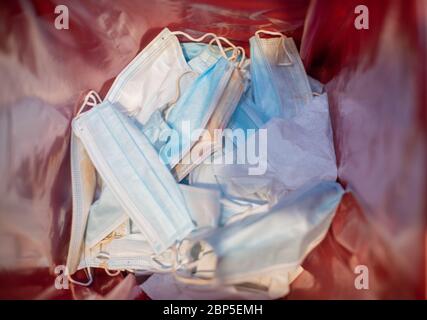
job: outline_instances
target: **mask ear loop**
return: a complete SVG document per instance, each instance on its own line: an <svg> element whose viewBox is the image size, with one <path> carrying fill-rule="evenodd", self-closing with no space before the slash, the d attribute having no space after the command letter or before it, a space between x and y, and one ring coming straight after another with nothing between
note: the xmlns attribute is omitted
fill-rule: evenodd
<svg viewBox="0 0 427 320"><path fill-rule="evenodd" d="M90 267L87 267L84 269L88 280L87 282L81 282L73 279L69 273L67 276L68 280L72 283L78 285L87 287L91 285L93 282L93 278ZM84 251L83 256L84 254L84 259L87 265L86 258L86 251L84 247L83 249ZM67 272L68 274L68 271Z"/></svg>
<svg viewBox="0 0 427 320"><path fill-rule="evenodd" d="M281 66L289 66L293 65L293 60L287 49L285 45L285 35L279 32L270 31L266 30L259 30L255 32L255 36L259 38L260 40L260 34L264 34L280 36L281 38L281 44L286 55L289 61L290 62L278 63ZM277 51L277 57L278 59L278 55L279 51Z"/></svg>
<svg viewBox="0 0 427 320"><path fill-rule="evenodd" d="M227 60L231 60L235 59L237 55L236 51L237 51L235 46L233 45L224 49L225 57ZM212 47L212 46L215 41L218 45L218 43L215 38L209 41L208 47L211 51L215 51L214 50ZM228 57L227 54L230 50L233 50L233 53L231 57Z"/></svg>
<svg viewBox="0 0 427 320"><path fill-rule="evenodd" d="M243 68L242 67L246 59L245 51L243 47L239 46L237 48L239 53L240 51L241 55L241 59L238 66L239 68Z"/></svg>
<svg viewBox="0 0 427 320"><path fill-rule="evenodd" d="M190 262L185 262L181 261L180 256L180 249L184 241L188 241L190 240L185 238L172 247L173 252L175 258L173 266L172 271L174 278L182 283L186 284L201 285L212 285L216 282L215 278L206 279L200 278L191 278L183 276L178 273L178 269L184 267L191 268L197 264L197 260ZM215 252L212 250L208 250L210 251L203 252L202 257L206 255ZM198 272L214 272L214 270L201 270Z"/></svg>
<svg viewBox="0 0 427 320"><path fill-rule="evenodd" d="M67 277L70 282L74 284L87 287L91 285L93 282L93 277L91 272L91 268L89 267L88 267L84 269L88 278L88 281L86 282L82 282L75 280L69 274Z"/></svg>
<svg viewBox="0 0 427 320"><path fill-rule="evenodd" d="M217 39L218 37L216 34L212 33L207 33L202 36L198 38L194 38L188 34L184 32L180 31L175 31L171 33L175 35L181 35L194 42L202 42L205 38L210 37L214 37L212 38ZM222 55L225 57L227 57L225 53L224 49L222 45L218 40L217 43Z"/></svg>
<svg viewBox="0 0 427 320"><path fill-rule="evenodd" d="M223 50L225 52L222 52L224 57L229 60L232 60L236 58L238 53L235 45L228 40L227 38L220 36L218 36L216 37L210 41L209 46L211 48L213 42L216 42L217 46L221 48L222 46L221 41L225 42L230 47ZM228 58L228 56L226 54L227 51L231 51L229 50L233 50L233 54L231 58Z"/></svg>
<svg viewBox="0 0 427 320"><path fill-rule="evenodd" d="M230 41L227 38L220 36L216 38L219 40L221 40L228 44L228 45L234 49L232 59L235 60L238 58L240 52L241 58L241 60L238 66L241 67L243 64L245 60L245 52L244 48L240 46L236 46Z"/></svg>
<svg viewBox="0 0 427 320"><path fill-rule="evenodd" d="M181 35L192 41L196 42L200 42L204 40L206 38L210 36L211 37L213 37L213 39L217 44L219 48L222 55L226 58L228 58L227 57L226 53L221 43L218 39L218 37L216 34L212 33L207 33L202 36L198 38L194 38L188 34L184 32L180 31L175 31L171 33L175 35ZM234 47L229 41L224 38L227 41L224 41L228 44L230 44Z"/></svg>
<svg viewBox="0 0 427 320"><path fill-rule="evenodd" d="M198 38L195 38L191 36L187 33L180 31L173 31L172 34L178 36L180 35L185 37L190 40L194 42L200 42L204 40L206 38L210 36L213 37L217 37L216 34L212 33L206 33L202 36Z"/></svg>
<svg viewBox="0 0 427 320"><path fill-rule="evenodd" d="M96 91L92 90L90 90L86 95L84 100L76 115L77 116L83 111L86 106L90 106L92 107L96 105L101 103L102 101L101 97L99 95Z"/></svg>
<svg viewBox="0 0 427 320"><path fill-rule="evenodd" d="M221 36L218 36L210 41L209 43L209 47L210 49L214 41L218 44L222 41L223 41L231 47L224 49L224 54L226 59L232 61L236 60L238 57L240 52L241 58L241 59L238 65L240 69L241 68L244 62L246 57L244 48L240 46L236 46L230 41L226 38ZM233 50L233 53L231 57L227 57L226 52Z"/></svg>
<svg viewBox="0 0 427 320"><path fill-rule="evenodd" d="M100 251L98 255L99 258L100 256L105 259L100 265L100 267L102 267L106 273L108 275L112 277L119 275L122 271L123 270L117 270L114 273L109 271L108 266L108 261L110 257L109 253L102 250L103 245L107 244L114 240L114 238L122 236L121 235L121 234L114 232L113 233L102 240L101 239L100 246Z"/></svg>

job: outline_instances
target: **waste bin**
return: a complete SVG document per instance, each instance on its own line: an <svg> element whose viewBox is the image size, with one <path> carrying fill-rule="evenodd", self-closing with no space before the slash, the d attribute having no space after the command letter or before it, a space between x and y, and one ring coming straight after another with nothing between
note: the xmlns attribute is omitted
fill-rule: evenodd
<svg viewBox="0 0 427 320"><path fill-rule="evenodd" d="M292 284L286 299L425 299L426 285L426 249L427 108L426 65L427 5L425 1L330 0L200 1L45 1L34 0L0 3L0 177L0 298L59 299L117 298L130 299L149 299L138 286L143 280L131 274L111 277L96 269L93 286L84 288L70 284L68 289L58 289L55 285L67 256L71 220L70 125L87 91L93 89L105 95L120 70L165 27L193 34L212 32L225 37L248 49L248 39L259 29L276 30L294 38L308 74L326 84L338 167L338 181L351 192L344 196L325 239L308 255L303 264L304 270ZM369 275L368 288L357 286L357 277L366 270Z"/></svg>

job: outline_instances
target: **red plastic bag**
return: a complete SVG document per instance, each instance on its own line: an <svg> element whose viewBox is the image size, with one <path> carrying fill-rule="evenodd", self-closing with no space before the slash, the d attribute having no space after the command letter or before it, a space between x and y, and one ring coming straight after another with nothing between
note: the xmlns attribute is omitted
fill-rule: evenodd
<svg viewBox="0 0 427 320"><path fill-rule="evenodd" d="M101 270L95 271L95 283L88 289L69 284L68 288L57 289L67 252L71 218L71 195L69 154L70 124L86 91L93 89L105 94L115 77L148 42L164 27L194 34L214 32L246 47L250 36L260 28L284 32L296 40L308 73L326 83L331 113L340 182L352 190L343 200L326 239L308 256L303 265L305 270L294 282L288 299L323 298L425 298L425 244L427 155L426 142L427 113L426 66L426 19L427 5L425 1L328 0L306 1L174 1L47 1L35 0L18 2L10 1L0 3L0 176L0 298L78 299L89 298L147 298L137 285L140 280L131 275L110 278ZM369 29L358 30L354 25L357 5L365 5L369 10ZM69 12L69 29L59 30L55 28L55 7L65 5ZM355 284L358 266L366 266L369 271L369 290L359 290Z"/></svg>

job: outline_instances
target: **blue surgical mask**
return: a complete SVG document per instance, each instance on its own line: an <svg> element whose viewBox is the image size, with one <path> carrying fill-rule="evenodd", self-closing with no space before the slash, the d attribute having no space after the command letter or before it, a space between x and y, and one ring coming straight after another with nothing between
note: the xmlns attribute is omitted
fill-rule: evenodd
<svg viewBox="0 0 427 320"><path fill-rule="evenodd" d="M179 161L190 149L193 144L198 140L197 137L193 136L196 131L205 128L209 120L220 100L222 93L227 85L234 68L232 64L224 58L220 58L216 63L197 78L194 82L191 87L186 90L170 111L166 119L167 123L177 134L170 137L163 147L161 147L159 153L164 162L172 169Z"/></svg>
<svg viewBox="0 0 427 320"><path fill-rule="evenodd" d="M135 124L133 120L124 115L108 102L104 102L91 110L77 117L73 122L73 130L84 146L90 158L103 180L119 203L146 238L155 253L160 253L168 248L176 241L187 235L194 227L182 194L169 170L162 164L156 151L148 140Z"/></svg>
<svg viewBox="0 0 427 320"><path fill-rule="evenodd" d="M186 257L192 267L191 271L186 268L184 263L178 271L178 278L191 283L237 283L255 276L264 275L277 270L292 272L296 270L306 256L325 236L344 191L337 182L322 182L314 186L306 187L284 198L267 213L252 216L238 223L231 224L207 235L203 235L198 239L193 239L188 251L192 253L190 258ZM198 269L197 264L204 267Z"/></svg>
<svg viewBox="0 0 427 320"><path fill-rule="evenodd" d="M227 85L218 103L207 124L203 133L198 140L181 160L174 168L174 175L179 182L196 168L199 164L210 156L213 151L221 145L220 141L216 134L219 130L224 129L229 121L242 95L244 89L246 70L239 68L234 68Z"/></svg>
<svg viewBox="0 0 427 320"><path fill-rule="evenodd" d="M234 129L243 129L247 133L250 128L256 130L262 127L263 123L259 114L258 113L257 108L253 100L252 85L250 84L247 90L240 101L235 110L228 125L229 128Z"/></svg>
<svg viewBox="0 0 427 320"><path fill-rule="evenodd" d="M130 269L148 273L171 271L174 261L174 257L170 249L157 255L151 248L145 237L128 217L112 193L104 186L100 198L93 204L90 212L86 230L86 249L84 258L80 260L79 269L90 267L101 267L111 270L121 270ZM182 193L191 218L196 226L196 232L203 232L218 226L220 215L220 202L219 191L179 184Z"/></svg>
<svg viewBox="0 0 427 320"><path fill-rule="evenodd" d="M261 114L261 118L264 123L274 117L290 118L294 116L298 108L301 108L311 101L312 95L308 79L294 41L280 33L260 30L250 39L251 57L251 76L254 98L257 110ZM261 33L279 36L272 38L260 38Z"/></svg>

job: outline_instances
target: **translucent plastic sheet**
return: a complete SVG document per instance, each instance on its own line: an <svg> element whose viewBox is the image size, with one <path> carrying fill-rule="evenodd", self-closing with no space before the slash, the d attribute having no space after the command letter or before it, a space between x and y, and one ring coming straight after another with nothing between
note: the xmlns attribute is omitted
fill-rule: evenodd
<svg viewBox="0 0 427 320"><path fill-rule="evenodd" d="M67 254L71 216L71 195L69 155L70 123L87 91L93 89L105 94L117 73L164 27L196 34L207 32L215 32L247 47L247 40L257 29L264 28L281 31L295 38L301 49L301 55L309 74L327 83L340 181L353 191L353 195L347 195L341 205L326 239L309 255L303 266L305 270L294 282L288 299L317 298L423 298L425 293L425 244L427 156L426 143L427 113L426 102L426 24L427 6L425 1L355 1L351 0L305 1L296 0L276 1L65 1L2 1L0 8L0 298L59 298L105 298L142 299L147 298L136 284L144 279L132 275L109 278L102 269L95 272L95 284L88 289L71 285L69 290L55 288L55 268L64 264ZM357 30L354 26L354 7L364 3L369 9L369 30ZM56 30L55 25L55 7L60 4L68 6L70 21L69 30ZM369 290L356 290L354 268L365 264L369 270Z"/></svg>

